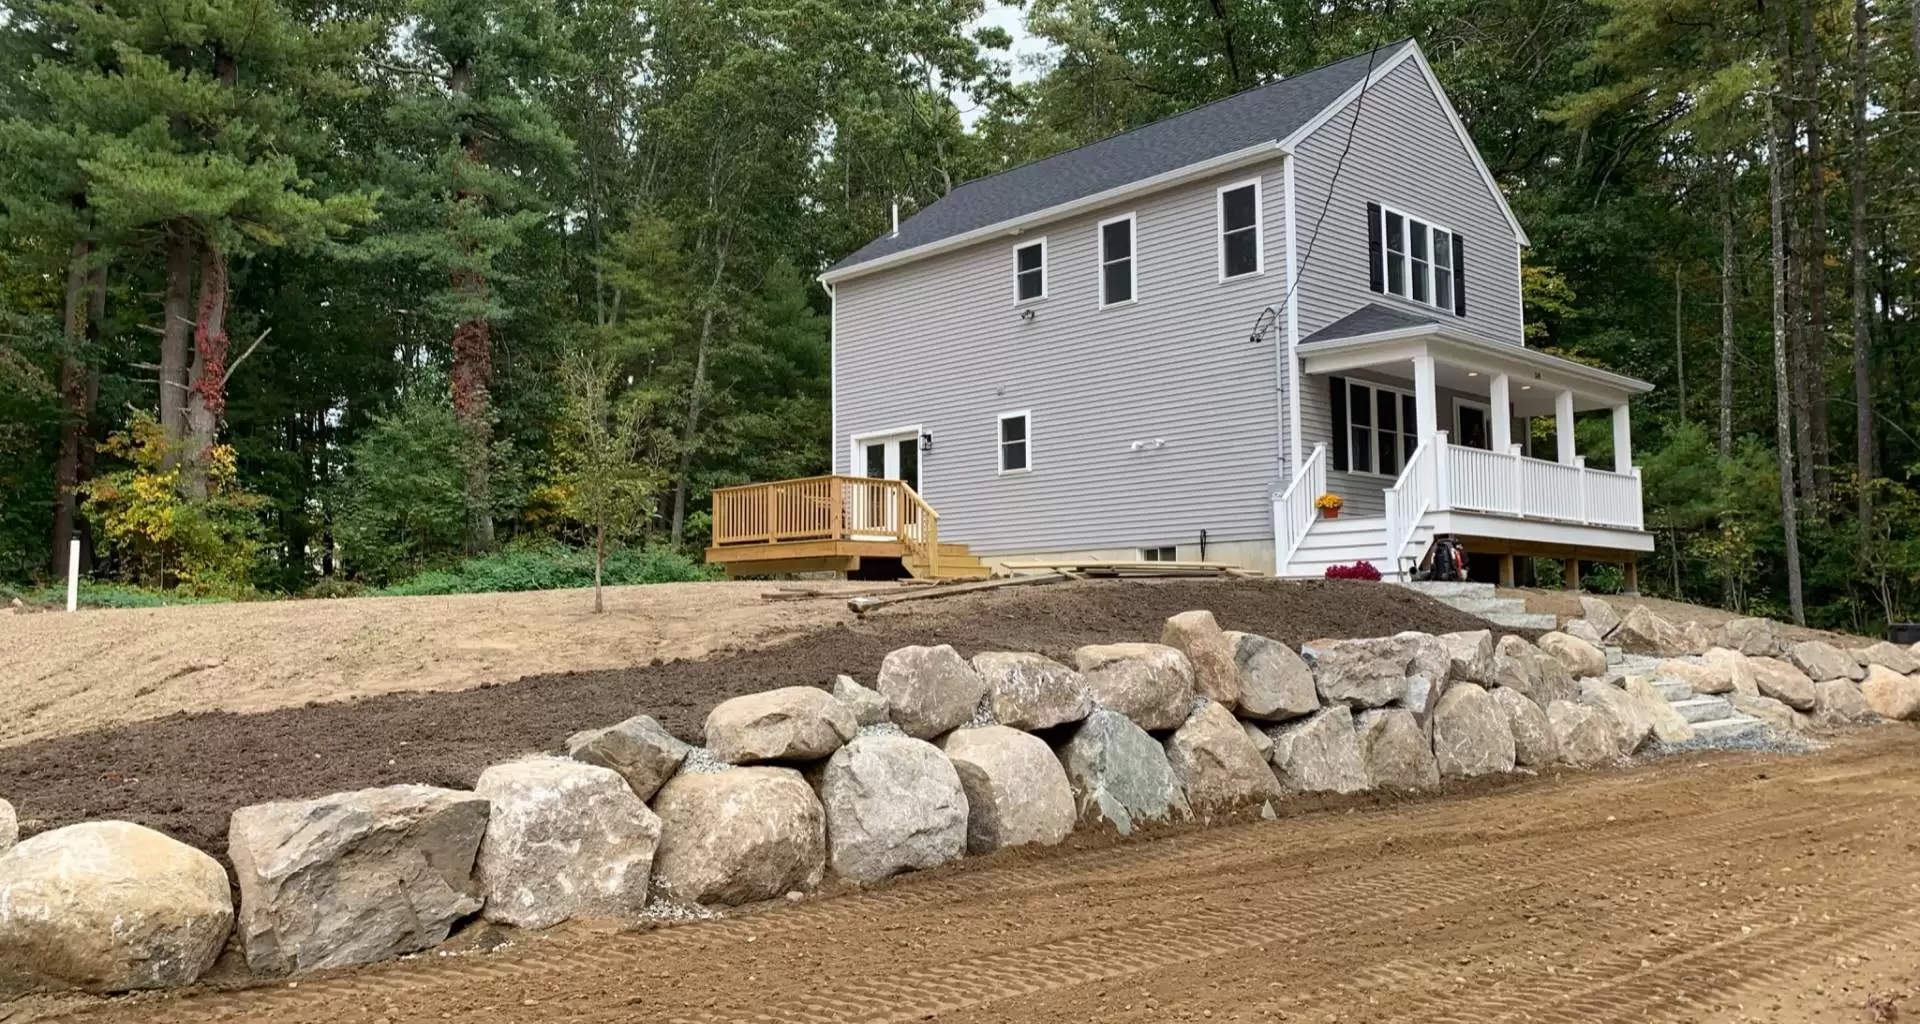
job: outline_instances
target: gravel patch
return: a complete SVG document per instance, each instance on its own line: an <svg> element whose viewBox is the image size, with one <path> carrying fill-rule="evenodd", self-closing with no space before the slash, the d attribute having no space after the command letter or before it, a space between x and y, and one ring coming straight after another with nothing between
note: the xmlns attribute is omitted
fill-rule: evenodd
<svg viewBox="0 0 1920 1024"><path fill-rule="evenodd" d="M689 751L681 766L679 774L709 774L728 770L734 766L718 758L708 747L693 747Z"/></svg>

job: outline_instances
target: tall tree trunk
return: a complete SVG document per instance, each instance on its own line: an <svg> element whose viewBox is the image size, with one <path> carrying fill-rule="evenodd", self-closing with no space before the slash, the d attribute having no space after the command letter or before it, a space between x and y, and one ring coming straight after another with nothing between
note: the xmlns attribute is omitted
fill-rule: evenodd
<svg viewBox="0 0 1920 1024"><path fill-rule="evenodd" d="M1719 385L1718 454L1722 463L1731 459L1733 438L1733 404L1735 356L1735 220L1733 206L1732 168L1730 161L1722 163L1719 172L1719 185L1721 209L1722 263L1720 278L1721 304L1721 344Z"/></svg>
<svg viewBox="0 0 1920 1024"><path fill-rule="evenodd" d="M712 340L717 295L724 273L730 247L730 238L723 236L718 245L714 272L709 289L698 342L694 377L689 400L687 421L683 434L675 489L670 531L670 544L677 549L683 541L691 467L703 409L704 392Z"/></svg>
<svg viewBox="0 0 1920 1024"><path fill-rule="evenodd" d="M1812 444L1810 370L1807 358L1806 322L1802 303L1805 268L1800 232L1801 222L1791 201L1783 193L1782 201L1783 319L1786 330L1786 345L1789 364L1789 399L1792 412L1790 427L1797 458L1795 480L1799 495L1810 498L1815 492L1810 454ZM1783 142L1783 160L1790 165L1781 169L1783 182L1791 182L1795 175L1793 142ZM1789 134L1799 126L1789 119L1787 126Z"/></svg>
<svg viewBox="0 0 1920 1024"><path fill-rule="evenodd" d="M462 266L452 274L452 285L461 307L471 312L456 326L452 341L451 392L455 413L461 427L467 512L467 550L475 555L493 550L494 542L490 481L491 421L490 390L492 380L490 321L486 312L488 286L485 274L478 266ZM459 142L464 160L473 166L485 163L482 135L470 125L463 129ZM473 67L468 60L454 62L446 79L449 91L463 97L472 87ZM456 204L481 205L485 198L463 186L456 192ZM457 237L456 242L467 249L462 258L478 262L482 259L476 247Z"/></svg>
<svg viewBox="0 0 1920 1024"><path fill-rule="evenodd" d="M606 532L605 523L596 524L594 582L594 614L604 613L602 578L605 553L605 538Z"/></svg>
<svg viewBox="0 0 1920 1024"><path fill-rule="evenodd" d="M1787 561L1790 610L1795 624L1805 624L1794 478L1794 455L1790 425L1785 236L1788 229L1784 217L1783 149L1775 99L1770 94L1767 107L1772 279L1773 359L1776 390L1776 435L1782 515Z"/></svg>
<svg viewBox="0 0 1920 1024"><path fill-rule="evenodd" d="M71 249L64 299L64 349L59 368L58 382L61 405L61 421L56 471L55 512L52 539L52 570L56 580L67 576L71 541L76 536L78 496L77 489L81 480L82 450L91 411L88 343L98 337L92 292L97 280L89 263L92 252L90 239L75 240Z"/></svg>
<svg viewBox="0 0 1920 1024"><path fill-rule="evenodd" d="M226 321L229 296L228 265L225 254L209 243L202 250L198 311L186 414L186 432L181 481L182 491L190 501L204 501L210 493L211 458L226 400L225 392L229 343Z"/></svg>
<svg viewBox="0 0 1920 1024"><path fill-rule="evenodd" d="M166 245L166 279L163 303L163 322L159 380L159 420L168 448L164 463L170 467L177 462L185 434L189 360L194 322L192 303L193 274L197 258L196 238L188 225L177 223L169 226Z"/></svg>
<svg viewBox="0 0 1920 1024"><path fill-rule="evenodd" d="M1867 182L1869 163L1867 121L1869 14L1867 0L1855 0L1853 7L1851 125L1851 148L1848 177L1850 206L1850 253L1853 351L1852 359L1856 428L1857 513L1863 531L1871 527L1872 497L1868 483L1876 473L1870 368L1872 300L1868 287ZM1916 17L1920 17L1920 3L1915 4Z"/></svg>
<svg viewBox="0 0 1920 1024"><path fill-rule="evenodd" d="M1677 261L1674 270L1674 333L1676 368L1677 402L1679 417L1682 426L1687 423L1686 377L1685 363L1682 276L1682 267Z"/></svg>
<svg viewBox="0 0 1920 1024"><path fill-rule="evenodd" d="M1825 317L1825 291L1827 230L1824 194L1825 172L1821 122L1820 83L1821 63L1812 0L1801 0L1801 22L1803 59L1802 86L1805 93L1806 149L1809 215L1807 242L1802 263L1806 293L1805 361L1807 374L1809 447L1802 448L1816 493L1824 496L1830 488L1831 446L1826 372L1828 348Z"/></svg>

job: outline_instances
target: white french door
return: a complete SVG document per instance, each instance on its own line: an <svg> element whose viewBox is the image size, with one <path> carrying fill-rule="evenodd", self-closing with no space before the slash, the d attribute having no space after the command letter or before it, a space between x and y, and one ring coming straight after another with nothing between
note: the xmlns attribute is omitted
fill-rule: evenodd
<svg viewBox="0 0 1920 1024"><path fill-rule="evenodd" d="M901 481L917 492L920 486L920 431L916 430L857 437L853 441L855 475L879 480ZM848 484L848 518L852 530L890 537L898 534L900 527L901 503L893 487Z"/></svg>

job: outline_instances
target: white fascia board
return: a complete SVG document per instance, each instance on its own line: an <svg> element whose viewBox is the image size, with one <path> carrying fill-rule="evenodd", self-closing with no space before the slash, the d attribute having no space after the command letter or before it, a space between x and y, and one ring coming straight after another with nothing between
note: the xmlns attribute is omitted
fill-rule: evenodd
<svg viewBox="0 0 1920 1024"><path fill-rule="evenodd" d="M1445 361L1562 387L1584 396L1607 401L1625 401L1629 396L1653 391L1653 385L1617 373L1511 344L1493 341L1444 325L1416 326L1308 344L1301 349L1306 373L1324 374L1409 360L1416 355L1429 354Z"/></svg>
<svg viewBox="0 0 1920 1024"><path fill-rule="evenodd" d="M834 284L887 268L967 246L986 239L1018 235L1037 226L1260 161L1284 155L1289 149L1277 141L1268 141L1017 217L893 253L821 275L822 282Z"/></svg>

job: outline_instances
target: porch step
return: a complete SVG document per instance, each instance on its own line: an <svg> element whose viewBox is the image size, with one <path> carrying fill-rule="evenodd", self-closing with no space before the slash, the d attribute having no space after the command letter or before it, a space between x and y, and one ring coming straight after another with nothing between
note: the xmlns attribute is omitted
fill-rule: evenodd
<svg viewBox="0 0 1920 1024"><path fill-rule="evenodd" d="M1715 696L1695 696L1681 700L1670 700L1671 707L1690 723L1705 723L1733 717L1735 713L1731 704L1723 698Z"/></svg>
<svg viewBox="0 0 1920 1024"><path fill-rule="evenodd" d="M1651 681L1654 689L1670 702L1677 704L1683 701L1694 699L1697 695L1687 683L1678 680L1657 678Z"/></svg>

